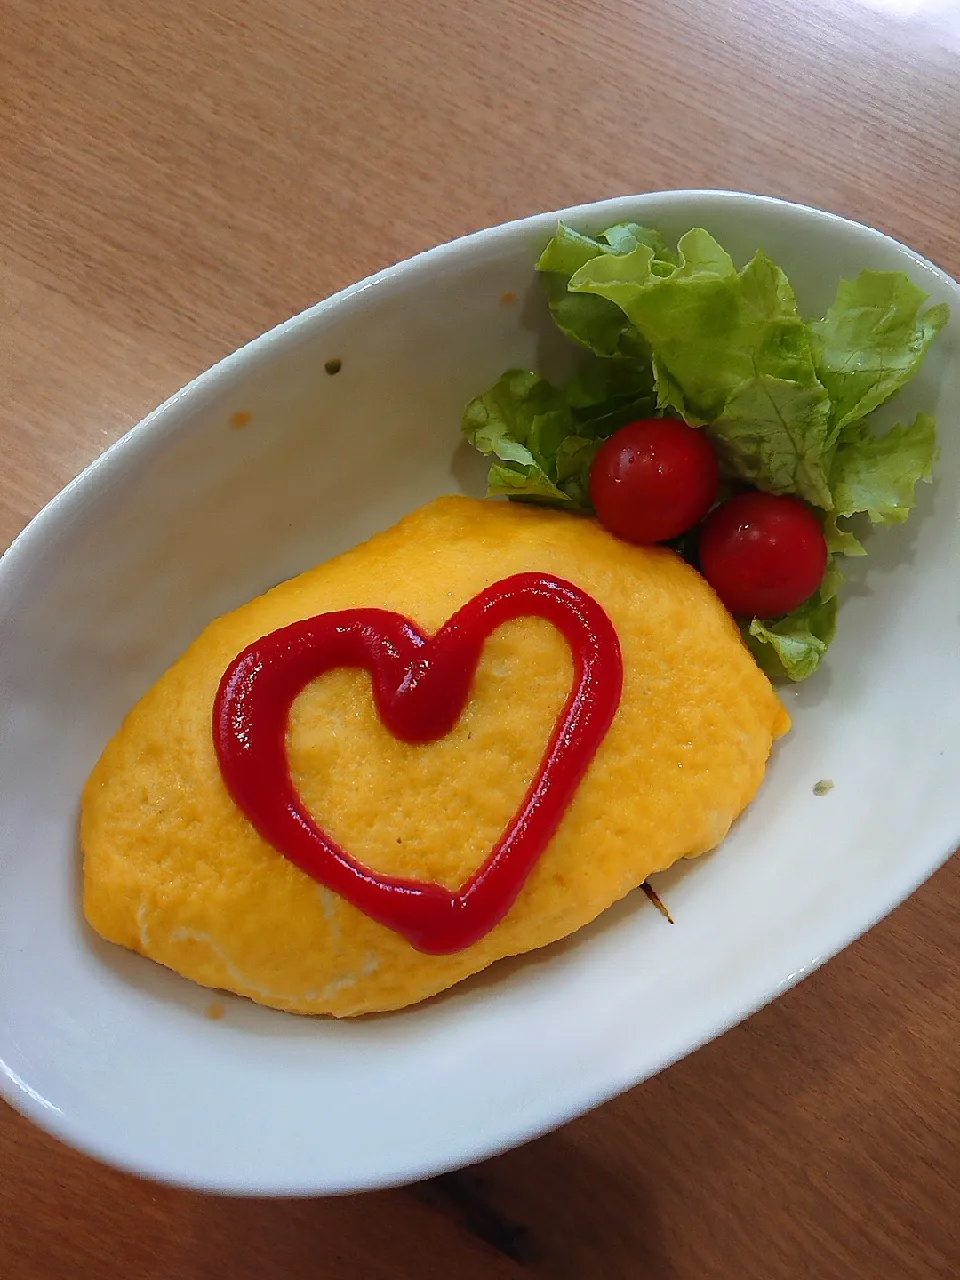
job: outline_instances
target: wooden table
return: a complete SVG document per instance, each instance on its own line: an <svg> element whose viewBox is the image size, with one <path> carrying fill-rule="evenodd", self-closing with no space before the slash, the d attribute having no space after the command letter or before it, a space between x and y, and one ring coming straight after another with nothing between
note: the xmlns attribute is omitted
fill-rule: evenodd
<svg viewBox="0 0 960 1280"><path fill-rule="evenodd" d="M722 186L771 193L830 208L883 228L960 274L960 19L951 0L489 0L452 6L436 0L0 0L0 541L3 545L84 464L187 379L242 342L342 285L432 244L505 218L621 192L684 186ZM472 1170L416 1188L331 1201L232 1201L141 1183L62 1148L0 1104L0 1275L6 1280L344 1277L353 1280L543 1276L586 1278L946 1277L960 1275L960 871L955 860L891 918L798 989L665 1074L560 1131Z"/></svg>

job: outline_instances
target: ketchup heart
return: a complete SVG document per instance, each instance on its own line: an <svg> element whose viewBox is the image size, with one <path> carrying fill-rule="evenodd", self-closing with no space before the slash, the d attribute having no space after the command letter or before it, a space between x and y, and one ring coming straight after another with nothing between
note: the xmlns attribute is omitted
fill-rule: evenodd
<svg viewBox="0 0 960 1280"><path fill-rule="evenodd" d="M221 773L230 794L261 836L305 872L426 953L443 954L466 948L492 929L506 914L555 831L613 719L621 698L623 674L618 634L598 602L575 585L544 574L521 573L495 583L464 605L432 637L396 612L361 608L328 613L288 625L251 644L233 660L222 678L214 705L213 736ZM448 734L464 709L485 640L497 626L527 614L546 618L565 636L574 657L575 679L535 776L521 804L487 859L456 892L435 883L382 875L363 865L338 845L309 815L291 778L285 739L292 702L308 683L326 671L340 667L366 668L371 673L375 702L383 724L400 740L421 744Z"/></svg>

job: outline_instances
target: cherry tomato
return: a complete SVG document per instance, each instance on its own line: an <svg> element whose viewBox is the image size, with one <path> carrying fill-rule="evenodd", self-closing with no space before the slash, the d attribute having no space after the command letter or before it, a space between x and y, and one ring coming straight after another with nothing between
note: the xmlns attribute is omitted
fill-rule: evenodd
<svg viewBox="0 0 960 1280"><path fill-rule="evenodd" d="M806 601L819 587L827 565L828 551L822 528L810 508L797 498L750 491L733 496L714 510L703 524L699 539L700 571L729 610L734 613L771 619L790 612Z"/></svg>
<svg viewBox="0 0 960 1280"><path fill-rule="evenodd" d="M632 543L649 544L674 538L698 523L714 503L719 482L718 462L712 445L705 433L673 418L637 420L621 428L601 445L591 469L589 481L590 495L601 523L614 534Z"/></svg>

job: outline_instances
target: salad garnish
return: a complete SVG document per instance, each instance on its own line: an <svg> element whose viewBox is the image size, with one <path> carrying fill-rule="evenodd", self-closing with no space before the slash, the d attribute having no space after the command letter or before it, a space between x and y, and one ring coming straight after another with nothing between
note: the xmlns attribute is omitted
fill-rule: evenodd
<svg viewBox="0 0 960 1280"><path fill-rule="evenodd" d="M617 224L592 237L561 223L537 262L554 321L585 353L579 372L560 387L529 370L510 369L466 406L462 428L468 440L491 460L487 492L592 514L591 469L601 446L622 427L655 418L672 418L705 431L720 461L720 501L744 489L791 496L814 510L826 541L826 569L814 591L798 606L778 615L741 614L738 619L749 647L768 675L802 681L816 669L835 634L841 557L864 555L863 526L901 524L913 509L917 481L930 481L937 452L934 420L926 413L882 432L871 415L914 376L950 313L945 303L925 308L928 296L903 273L864 269L855 280L840 280L835 299L821 319L803 319L785 273L761 250L739 271L725 249L703 228L691 229L671 249L658 231L633 223ZM688 532L672 544L697 565L697 537Z"/></svg>

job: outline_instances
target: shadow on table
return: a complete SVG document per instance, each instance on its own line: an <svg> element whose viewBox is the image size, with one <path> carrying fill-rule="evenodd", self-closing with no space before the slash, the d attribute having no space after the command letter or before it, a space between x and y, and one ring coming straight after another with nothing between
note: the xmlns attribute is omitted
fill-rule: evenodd
<svg viewBox="0 0 960 1280"><path fill-rule="evenodd" d="M472 1168L441 1177L409 1189L410 1195L452 1220L457 1226L531 1275L558 1280L578 1280L584 1276L643 1277L647 1280L675 1280L679 1276L666 1254L654 1195L633 1170L604 1161L578 1147L562 1130Z"/></svg>

